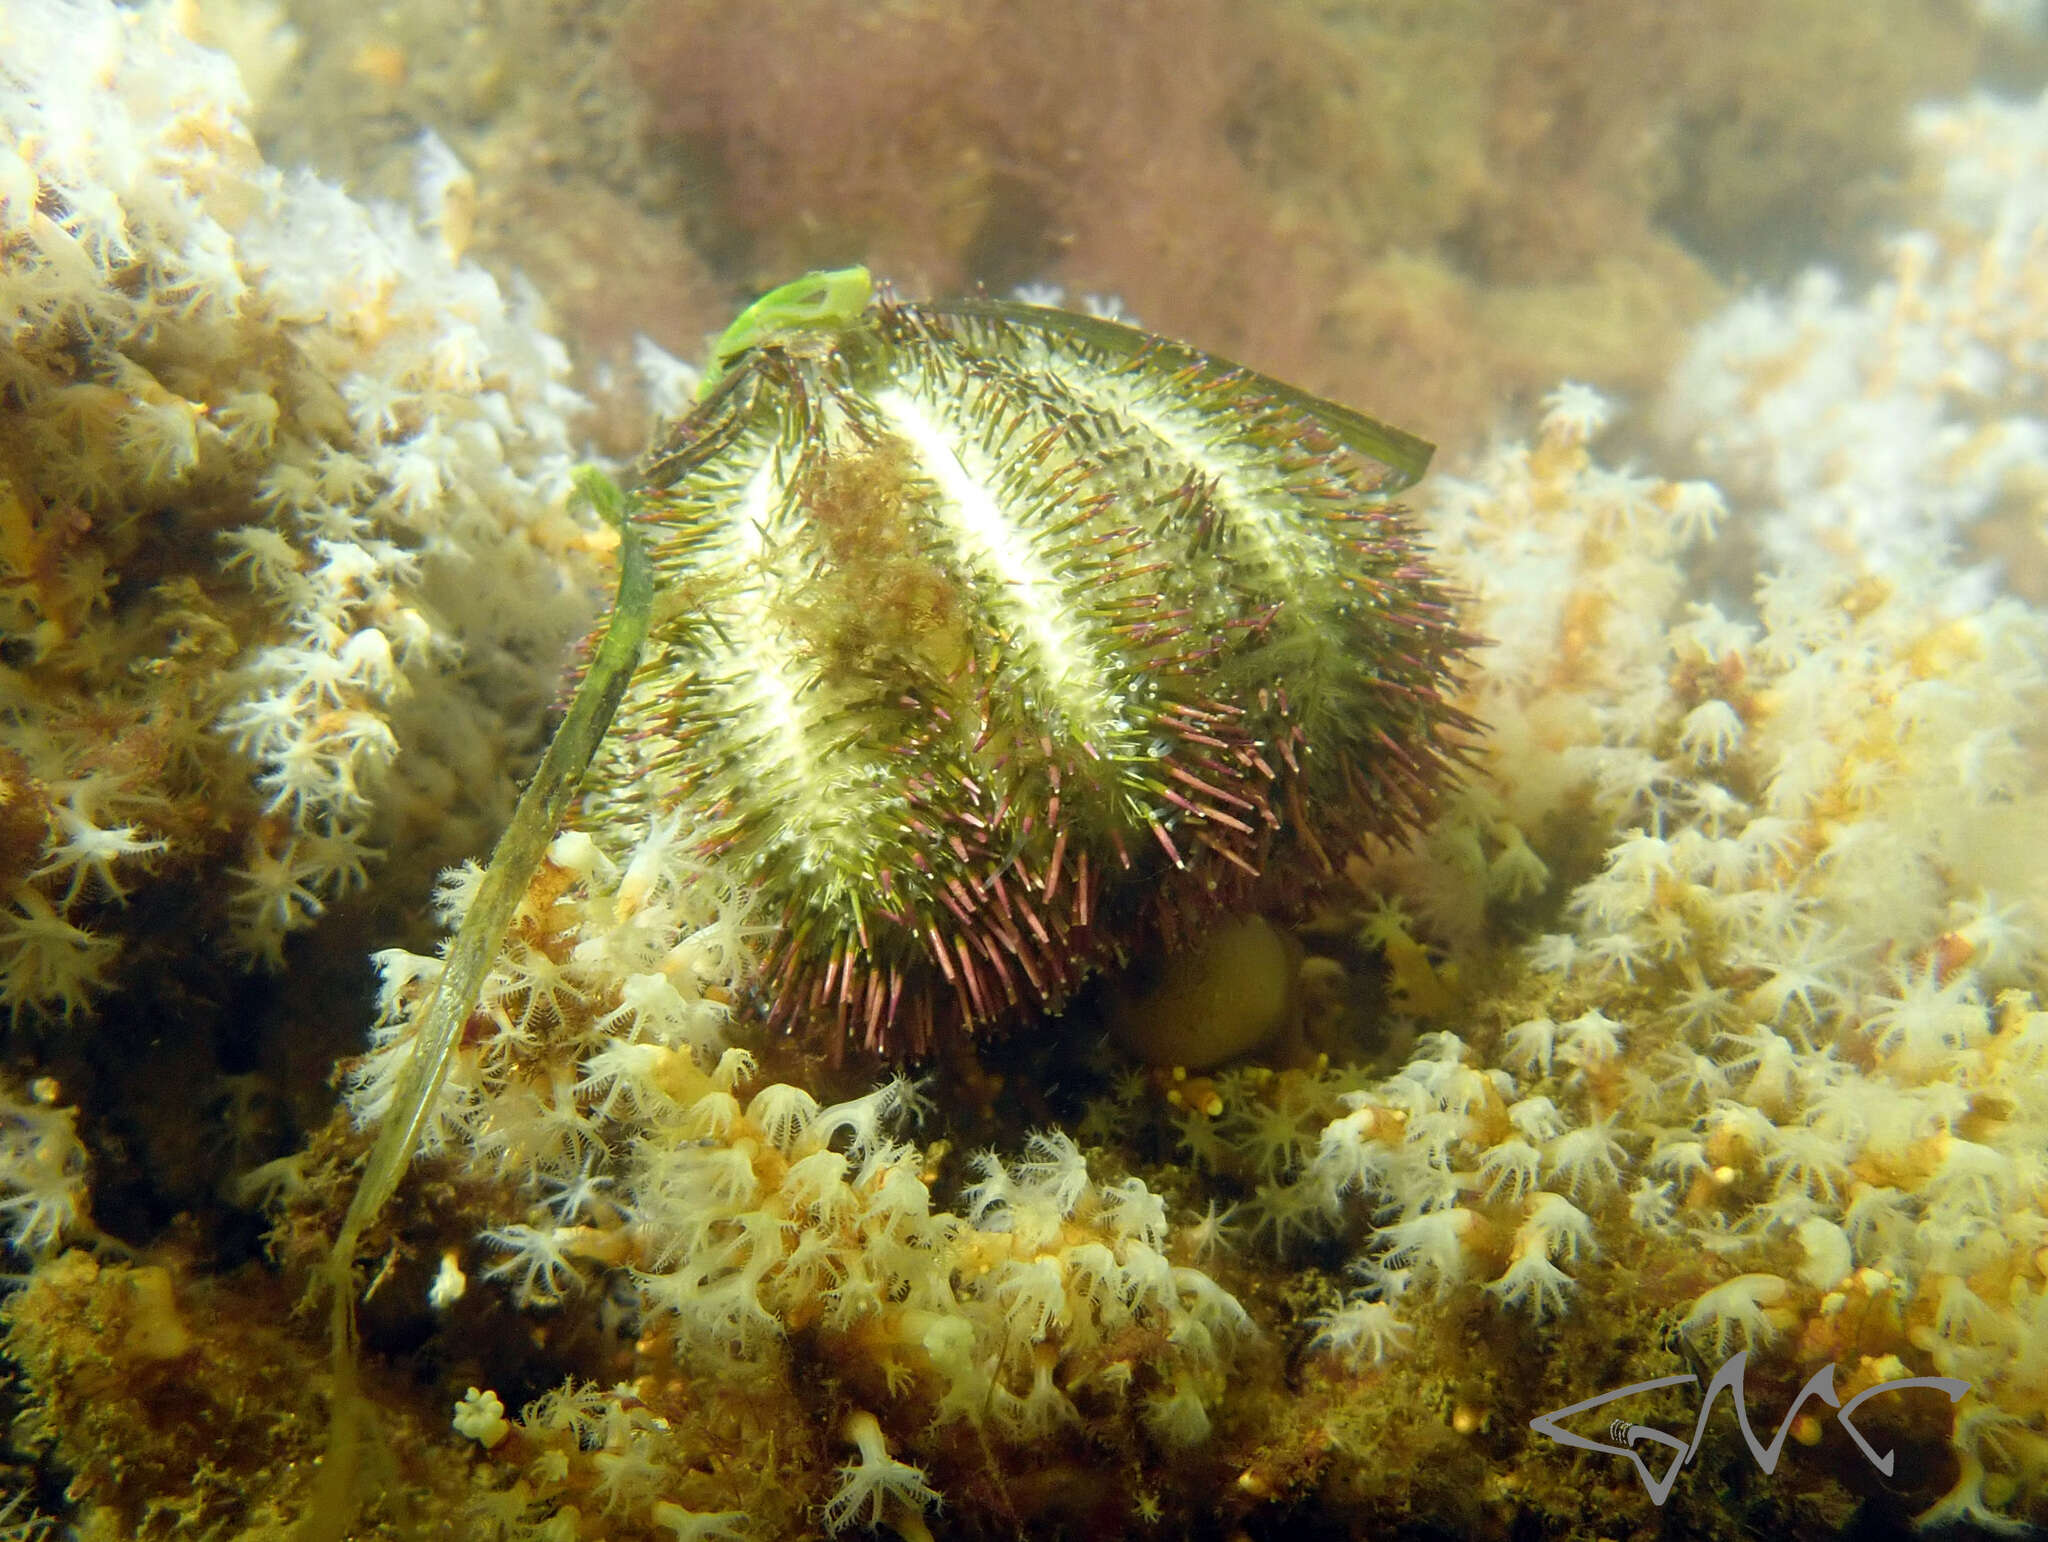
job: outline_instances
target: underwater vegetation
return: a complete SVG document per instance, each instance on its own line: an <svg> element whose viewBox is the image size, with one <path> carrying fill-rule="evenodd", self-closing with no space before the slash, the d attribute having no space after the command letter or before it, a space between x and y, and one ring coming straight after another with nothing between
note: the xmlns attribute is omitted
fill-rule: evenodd
<svg viewBox="0 0 2048 1542"><path fill-rule="evenodd" d="M1967 83L1984 42L1960 7L1889 1L1868 6L1467 0L1344 5L1133 0L1107 12L1091 0L787 0L741 8L705 0L644 0L626 9L624 69L663 153L680 165L702 250L756 287L803 268L861 261L920 295L1054 281L1077 293L1117 294L1149 326L1465 449L1481 440L1503 398L1530 404L1562 376L1651 390L1726 281L1846 248L1885 216L1904 151L1903 108Z"/></svg>
<svg viewBox="0 0 2048 1542"><path fill-rule="evenodd" d="M206 0L197 13L243 68L265 150L383 199L410 196L417 130L430 125L477 175L467 248L501 273L517 267L546 299L610 453L636 455L648 437L629 390L636 333L687 359L751 295L804 269L864 263L916 296L1055 281L1075 294L1116 294L1148 327L1407 426L1460 453L1481 443L1504 399L1527 409L1561 377L1647 394L1730 288L1848 255L1898 219L1910 167L1906 112L1987 72L2021 83L2040 67L2039 40L1946 0L1783 6L1759 0L1507 0L1097 4L1090 0L770 0L742 7L701 0L475 0L453 19L434 2L393 11L299 0Z"/></svg>
<svg viewBox="0 0 2048 1542"><path fill-rule="evenodd" d="M2048 625L2026 585L2041 570L2048 104L1979 96L1883 120L1914 157L1892 239L1740 300L1695 332L1649 413L1567 382L1412 485L1421 447L1341 408L1117 322L1010 302L845 298L675 356L646 347L632 411L593 410L533 293L469 256L497 195L440 135L408 147L409 209L364 202L258 148L235 69L189 33L230 27L251 82L286 78L261 9L17 0L0 11L0 690L0 989L12 1027L0 1080L0 1223L17 1272L4 1301L0 1528L107 1538L595 1538L1831 1535L2048 1524ZM663 573L647 651L583 798L524 832L528 864L482 866L592 629L643 540ZM1700 1383L1741 1350L1753 1444L1722 1404L1661 1505L1619 1455L1564 1448L1531 1421L1632 1385L1664 1385L1567 1425L1691 1431ZM653 409L666 414L630 526L577 458ZM1788 120L1860 122L1977 34L1957 33ZM1161 258L1160 278L1256 316L1255 241L1206 275ZM1901 1378L1946 1378L1860 1407L1876 1466L1821 1404L1784 1413L1822 1375L1841 1403ZM1771 25L1741 10L1696 69L1752 81ZM1744 214L1704 176L1679 202L1703 253ZM800 240L818 192L731 233L763 255ZM1616 210L1533 182L1589 252ZM1475 226L1458 262L1512 269L1513 221ZM1482 92L1500 132L1553 99L1531 84ZM1289 157L1248 154L1261 219ZM1545 46L1599 63L1572 6ZM1265 1027L1212 1052L1230 998ZM383 53L358 59L397 101L410 70ZM1084 66L1016 46L1017 80ZM1694 156L1748 119L1692 119ZM1867 12L1917 48L1908 5Z"/></svg>

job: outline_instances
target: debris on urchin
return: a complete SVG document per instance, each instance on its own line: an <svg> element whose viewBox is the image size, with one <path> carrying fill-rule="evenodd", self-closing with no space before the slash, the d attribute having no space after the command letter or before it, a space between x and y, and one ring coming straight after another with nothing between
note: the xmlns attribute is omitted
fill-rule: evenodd
<svg viewBox="0 0 2048 1542"><path fill-rule="evenodd" d="M1330 869L1366 834L1392 835L1419 818L1454 752L1446 736L1463 722L1444 694L1465 639L1405 511L1388 500L1426 465L1428 445L1239 367L1118 324L1013 303L883 303L781 329L749 329L744 350L649 460L640 510L659 585L649 645L587 784L595 814L679 810L715 853L759 890L778 929L763 968L770 1021L893 1052L924 1052L940 1033L1060 1005L1091 969L1148 940L1172 944L1212 916L1249 905L1275 877Z"/></svg>

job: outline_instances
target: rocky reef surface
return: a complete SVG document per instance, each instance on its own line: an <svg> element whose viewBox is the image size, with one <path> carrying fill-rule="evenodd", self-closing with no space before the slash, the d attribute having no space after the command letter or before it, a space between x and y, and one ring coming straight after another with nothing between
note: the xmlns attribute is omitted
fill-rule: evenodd
<svg viewBox="0 0 2048 1542"><path fill-rule="evenodd" d="M901 1068L831 1057L764 1031L755 976L777 918L674 820L572 814L529 888L406 1184L359 1254L364 1390L375 1410L355 1534L570 1539L900 1535L1612 1535L1674 1524L1703 1535L2048 1523L2048 630L2042 577L2048 104L1964 89L1994 35L2015 79L2040 47L2012 15L1965 21L1909 5L1746 13L1718 31L1669 6L1595 38L1594 7L1520 11L1479 61L1397 6L1346 22L1277 8L1253 40L1206 13L1181 97L1131 91L1152 10L1092 50L1021 34L1015 7L783 5L762 13L680 3L576 20L539 6L396 36L372 13L17 0L0 29L0 995L11 1025L0 1102L0 1215L19 1273L6 1300L6 1527L98 1537L317 1535L327 1357L307 1292L490 844L603 599L613 538L570 497L577 460L627 454L695 388L696 339L743 289L807 263L870 256L918 288L1042 278L1122 293L1149 322L1446 438L1451 447L1412 501L1476 638L1454 704L1480 723L1468 771L1408 839L1371 841L1249 933L1133 964L1057 1018ZM1740 1352L1752 1437L1719 1405L1662 1503L1626 1446L1573 1450L1532 1420L1634 1386L1560 1426L1598 1442L1611 1415L1686 1442L1717 1370ZM939 45L976 63L899 136L884 111ZM506 40L543 37L579 64L573 90L528 81ZM859 45L873 66L833 101L804 93L823 57ZM1236 240L1174 245L1187 207L1225 213ZM1841 153L1825 197L1791 174L1820 144ZM1832 96L1807 90L1821 56L1861 61ZM1317 49L1315 26L1373 31L1372 48ZM684 146L691 177L664 183L650 145ZM1402 136L1370 128L1389 99L1411 102ZM1533 147L1577 122L1579 156Z"/></svg>

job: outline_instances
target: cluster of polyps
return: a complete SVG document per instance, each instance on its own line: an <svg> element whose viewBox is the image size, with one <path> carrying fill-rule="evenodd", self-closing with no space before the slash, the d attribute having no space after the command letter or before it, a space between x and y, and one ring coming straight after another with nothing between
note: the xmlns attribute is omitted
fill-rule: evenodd
<svg viewBox="0 0 2048 1542"><path fill-rule="evenodd" d="M1922 552L1944 549L1997 509L2005 490L2034 476L2048 446L2048 431L2037 406L2044 364L2039 252L2048 228L2048 99L2019 103L1980 93L1962 104L1929 105L1914 115L1913 131L1930 196L1906 217L1915 228L1891 240L1883 278L1859 295L1833 269L1812 269L1784 292L1746 295L1701 329L1670 385L1662 414L1667 429L1704 455L1713 474L1764 505L1760 527L1776 561L1910 569Z"/></svg>
<svg viewBox="0 0 2048 1542"><path fill-rule="evenodd" d="M0 1006L75 1016L114 980L137 886L228 872L223 932L248 956L281 964L281 939L366 880L372 815L390 808L399 749L446 735L397 777L432 780L435 760L500 745L552 696L559 646L587 621L585 529L565 515L571 454L566 354L480 268L461 262L426 209L428 227L264 164L245 126L247 105L231 63L186 38L178 7L34 2L0 17L0 247L0 387L8 395L7 480L0 492L0 629L26 650L0 683L0 768L17 824L40 813L44 841L10 828L0 860ZM460 651L479 673L463 684L445 665Z"/></svg>
<svg viewBox="0 0 2048 1542"><path fill-rule="evenodd" d="M1172 1447L1201 1442L1251 1319L1207 1273L1169 1259L1166 1203L1136 1176L1100 1182L1065 1132L1036 1132L1015 1160L980 1154L956 1212L935 1197L930 1155L898 1135L928 1108L902 1076L850 1100L824 1105L804 1087L758 1081L752 1056L716 1043L747 960L747 906L688 854L673 822L662 822L615 862L581 833L557 837L485 988L430 1129L434 1148L516 1179L533 1204L520 1216L486 1217L466 1271L505 1282L519 1306L550 1311L608 1277L635 1301L638 1363L650 1377L784 1364L796 1339L829 1363L868 1417L911 1453L939 1451L960 1431L976 1444L1083 1440L1112 1424ZM364 1118L384 1108L439 962L394 950L381 955L385 1008L377 1047L357 1069L352 1097ZM450 918L465 904L472 875L456 873L444 899ZM845 1520L865 1507L851 1503L827 1513Z"/></svg>
<svg viewBox="0 0 2048 1542"><path fill-rule="evenodd" d="M1551 919L1511 964L1503 999L1460 1021L1456 1051L1440 1039L1329 1127L1303 1182L1319 1178L1327 1226L1372 1205L1369 1294L1324 1320L1325 1345L1368 1359L1400 1348L1414 1283L1434 1292L1480 1286L1536 1315L1603 1311L1601 1276L1500 1210L1557 1196L1585 1215L1599 1248L1668 1247L1673 1277L1723 1276L1673 1302L1702 1351L1829 1355L1965 1377L2006 1425L1962 1418L1989 1482L1941 1512L1979 1514L1998 1492L2022 1510L2042 1476L2040 1303L2048 1291L2048 1096L2041 1078L2048 1023L2034 996L2048 970L2048 790L2036 730L2048 690L2048 621L2015 599L1970 602L1937 558L1890 553L1883 573L1819 559L1762 576L1750 621L1687 598L1680 560L1691 538L1677 510L1712 498L1592 465L1584 400L1560 396L1532 446L1507 446L1439 494L1440 560L1475 592L1474 624L1499 641L1479 657L1476 711L1492 725L1483 770L1424 839L1372 866L1466 978L1503 967L1495 909L1549 894ZM1576 856L1553 836L1593 820L1605 849L1591 874L1564 892L1553 875Z"/></svg>

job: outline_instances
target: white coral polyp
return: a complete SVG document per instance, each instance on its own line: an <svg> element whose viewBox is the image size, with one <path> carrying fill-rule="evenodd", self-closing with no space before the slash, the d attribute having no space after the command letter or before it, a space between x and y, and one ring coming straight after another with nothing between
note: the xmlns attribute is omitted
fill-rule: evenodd
<svg viewBox="0 0 2048 1542"><path fill-rule="evenodd" d="M241 570L256 603L210 725L218 777L245 776L247 792L212 784L201 795L251 829L231 876L235 941L248 955L277 962L281 940L361 879L371 821L387 802L411 722L448 736L499 734L489 708L541 709L564 644L591 615L585 526L565 515L576 397L565 384L566 354L520 302L398 210L365 206L317 178L267 167L246 131L247 104L231 63L180 32L187 11L170 3L118 8L101 0L21 0L0 15L0 302L0 381L19 410L10 433L44 502L79 505L95 527L157 530L171 501L199 534L222 530L221 567ZM163 826L123 809L83 855L108 892L201 855L165 838ZM49 595L8 596L0 629L94 658ZM35 704L0 700L0 736L47 782L72 773L63 752L3 726ZM40 891L78 924L75 875L48 869ZM503 700L485 704L449 669L459 654L484 670ZM43 1004L72 1009L53 977L37 986ZM445 168L429 182L449 196L460 180Z"/></svg>

